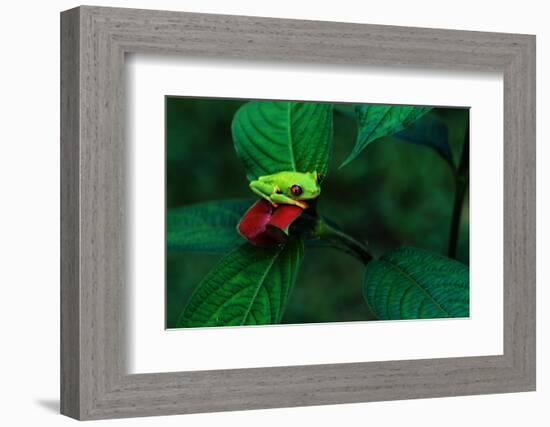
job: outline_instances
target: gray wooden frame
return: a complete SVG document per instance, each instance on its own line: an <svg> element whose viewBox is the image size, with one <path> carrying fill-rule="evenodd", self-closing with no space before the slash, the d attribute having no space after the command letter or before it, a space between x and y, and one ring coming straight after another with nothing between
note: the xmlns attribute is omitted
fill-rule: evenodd
<svg viewBox="0 0 550 427"><path fill-rule="evenodd" d="M61 413L79 419L92 419L299 406L535 390L535 36L384 26L93 7L84 6L61 13ZM124 125L124 54L134 52L167 53L187 56L279 60L327 64L412 66L454 70L486 70L504 73L504 355L493 356L205 371L127 375L125 368L126 205L125 201L126 181Z"/></svg>

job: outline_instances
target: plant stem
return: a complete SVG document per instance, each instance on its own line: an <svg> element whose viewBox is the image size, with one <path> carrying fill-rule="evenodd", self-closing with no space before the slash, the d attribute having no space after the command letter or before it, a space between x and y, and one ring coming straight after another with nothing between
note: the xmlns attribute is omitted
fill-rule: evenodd
<svg viewBox="0 0 550 427"><path fill-rule="evenodd" d="M453 208L451 221L448 254L449 258L456 258L459 235L460 226L463 203L468 186L469 153L469 124L468 124L465 131L464 142L460 162L455 174L455 192Z"/></svg>
<svg viewBox="0 0 550 427"><path fill-rule="evenodd" d="M371 261L373 257L368 251L364 244L345 233L329 225L323 221L319 219L315 232L316 236L331 242L341 245L344 251L354 256L366 265Z"/></svg>

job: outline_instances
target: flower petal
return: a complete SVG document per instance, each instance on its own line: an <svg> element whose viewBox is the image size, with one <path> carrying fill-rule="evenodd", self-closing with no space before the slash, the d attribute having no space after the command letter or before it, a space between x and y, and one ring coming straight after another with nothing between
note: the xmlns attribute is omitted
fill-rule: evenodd
<svg viewBox="0 0 550 427"><path fill-rule="evenodd" d="M292 223L300 214L302 210L300 207L282 204L275 208L268 200L260 199L252 205L249 209L243 216L237 227L240 234L252 244L259 247L269 247L278 245L285 242L288 237L288 228Z"/></svg>
<svg viewBox="0 0 550 427"><path fill-rule="evenodd" d="M273 210L272 204L265 200L261 199L256 202L245 212L238 225L238 232L246 238L253 237L264 231L267 224L271 218Z"/></svg>
<svg viewBox="0 0 550 427"><path fill-rule="evenodd" d="M282 230L287 234L289 226L298 218L302 211L300 207L292 205L288 205L282 204L274 211L268 224L270 226L276 227Z"/></svg>

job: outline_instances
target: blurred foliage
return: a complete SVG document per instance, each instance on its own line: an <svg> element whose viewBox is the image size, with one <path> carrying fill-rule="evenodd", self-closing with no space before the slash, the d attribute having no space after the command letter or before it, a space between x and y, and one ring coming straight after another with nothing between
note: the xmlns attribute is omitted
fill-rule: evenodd
<svg viewBox="0 0 550 427"><path fill-rule="evenodd" d="M357 138L357 128L353 117L343 113L350 106L341 104L335 113L333 151L327 177L323 183L319 206L320 213L337 223L344 231L365 243L373 255L378 256L389 250L403 245L414 246L446 255L454 194L454 178L449 165L433 150L426 146L410 144L393 137L373 142L350 164L338 171L339 166L351 152ZM231 135L231 122L235 112L246 100L231 100L166 97L166 201L168 209L203 201L251 197L244 168L235 153ZM307 250L282 322L297 323L369 320L372 316L362 297L363 265L352 257L329 248L320 247ZM196 286L222 256L204 253L168 253L166 263L166 327L174 327L183 307ZM449 128L449 140L455 163L459 160L469 114L468 109L435 108L426 115L440 118ZM469 222L467 193L463 208L457 259L465 264L469 263Z"/></svg>

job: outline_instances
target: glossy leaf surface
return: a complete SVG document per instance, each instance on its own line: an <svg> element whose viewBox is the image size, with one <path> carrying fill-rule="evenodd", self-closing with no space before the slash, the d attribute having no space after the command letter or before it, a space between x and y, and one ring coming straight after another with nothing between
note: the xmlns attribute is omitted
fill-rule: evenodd
<svg viewBox="0 0 550 427"><path fill-rule="evenodd" d="M361 104L355 106L355 111L358 124L358 131L355 145L350 154L344 161L340 167L345 166L353 160L371 143L376 140L385 136L391 135L402 130L413 123L425 114L433 108L431 107L411 106L377 105Z"/></svg>
<svg viewBox="0 0 550 427"><path fill-rule="evenodd" d="M246 169L248 179L253 180L261 176L270 175L281 171L318 172L324 177L327 172L333 132L332 105L323 103L275 101L252 101L242 105L235 115L232 124L232 132L235 148Z"/></svg>
<svg viewBox="0 0 550 427"><path fill-rule="evenodd" d="M369 306L381 320L438 318L453 317L469 317L469 268L461 263L438 254L415 248L405 247L389 252L379 259L368 264L364 280L363 289L365 298Z"/></svg>
<svg viewBox="0 0 550 427"><path fill-rule="evenodd" d="M206 202L168 210L167 217L167 251L193 251L219 253L228 251L244 241L235 228L243 215L250 207L254 203L254 199L244 199L240 200L229 200Z"/></svg>
<svg viewBox="0 0 550 427"><path fill-rule="evenodd" d="M299 240L293 240L282 246L271 248L258 248L246 243L226 255L198 286L180 317L179 327L231 326L275 324L280 322L303 255L303 243Z"/></svg>

